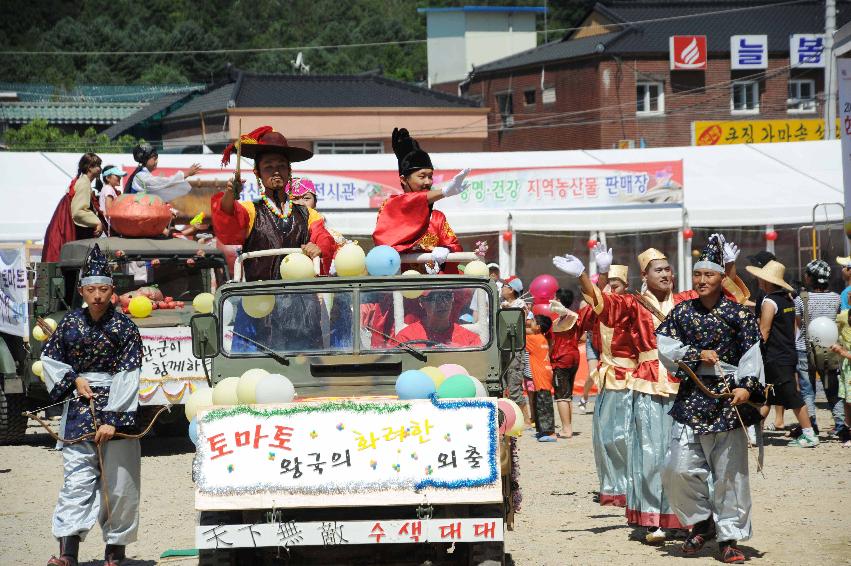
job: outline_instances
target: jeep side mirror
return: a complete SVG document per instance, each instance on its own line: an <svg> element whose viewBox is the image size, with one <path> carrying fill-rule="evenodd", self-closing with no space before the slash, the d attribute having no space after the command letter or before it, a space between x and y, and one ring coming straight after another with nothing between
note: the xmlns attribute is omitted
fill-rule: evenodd
<svg viewBox="0 0 851 566"><path fill-rule="evenodd" d="M497 332L498 348L502 351L514 352L524 350L526 339L525 328L525 310L518 308L506 308L498 311Z"/></svg>
<svg viewBox="0 0 851 566"><path fill-rule="evenodd" d="M206 313L204 314L196 314L190 320L190 324L192 339L192 352L195 357L203 360L219 356L218 323L217 317L213 314Z"/></svg>

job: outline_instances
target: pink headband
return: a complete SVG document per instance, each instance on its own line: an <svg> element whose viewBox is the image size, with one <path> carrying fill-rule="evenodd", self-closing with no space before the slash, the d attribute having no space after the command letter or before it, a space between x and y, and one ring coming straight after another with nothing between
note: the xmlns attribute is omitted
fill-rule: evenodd
<svg viewBox="0 0 851 566"><path fill-rule="evenodd" d="M288 184L287 183L286 192L293 198L298 198L306 194L310 193L316 196L315 184L310 179L304 178L292 178Z"/></svg>

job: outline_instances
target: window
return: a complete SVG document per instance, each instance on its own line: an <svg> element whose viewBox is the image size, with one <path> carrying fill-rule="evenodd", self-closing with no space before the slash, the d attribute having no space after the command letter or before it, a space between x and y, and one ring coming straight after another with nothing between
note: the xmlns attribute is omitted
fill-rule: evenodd
<svg viewBox="0 0 851 566"><path fill-rule="evenodd" d="M788 90L787 109L789 113L799 113L814 112L817 110L815 92L815 81L808 79L789 80Z"/></svg>
<svg viewBox="0 0 851 566"><path fill-rule="evenodd" d="M556 102L556 89L553 87L548 87L543 89L542 94L542 104L551 104Z"/></svg>
<svg viewBox="0 0 851 566"><path fill-rule="evenodd" d="M536 90L525 90L524 93L524 101L525 105L534 105L536 101Z"/></svg>
<svg viewBox="0 0 851 566"><path fill-rule="evenodd" d="M379 154L383 153L383 141L318 141L314 143L314 154Z"/></svg>
<svg viewBox="0 0 851 566"><path fill-rule="evenodd" d="M638 82L636 89L636 114L641 115L656 115L664 113L664 84L659 82Z"/></svg>
<svg viewBox="0 0 851 566"><path fill-rule="evenodd" d="M731 92L731 113L738 114L755 114L759 113L759 83L755 81L737 81L732 83Z"/></svg>
<svg viewBox="0 0 851 566"><path fill-rule="evenodd" d="M514 122L513 117L513 98L511 93L496 94L496 99L497 109L500 114L501 118L502 127L506 128L512 126Z"/></svg>

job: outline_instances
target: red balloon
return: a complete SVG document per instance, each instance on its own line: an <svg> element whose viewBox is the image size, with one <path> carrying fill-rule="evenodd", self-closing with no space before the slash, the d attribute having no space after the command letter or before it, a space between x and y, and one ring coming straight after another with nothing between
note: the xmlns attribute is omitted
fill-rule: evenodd
<svg viewBox="0 0 851 566"><path fill-rule="evenodd" d="M693 238L694 234L693 230L689 228L685 228L682 233L684 238L689 240Z"/></svg>
<svg viewBox="0 0 851 566"><path fill-rule="evenodd" d="M775 231L770 231L765 233L765 239L768 241L776 241L778 238L778 233Z"/></svg>
<svg viewBox="0 0 851 566"><path fill-rule="evenodd" d="M529 287L529 292L535 299L548 300L553 299L559 287L558 281L552 275L544 274L535 278Z"/></svg>
<svg viewBox="0 0 851 566"><path fill-rule="evenodd" d="M507 242L510 242L513 238L513 233L510 231L504 231L502 234L502 239Z"/></svg>
<svg viewBox="0 0 851 566"><path fill-rule="evenodd" d="M597 241L593 239L589 239L586 244L589 249L593 249L597 244Z"/></svg>
<svg viewBox="0 0 851 566"><path fill-rule="evenodd" d="M533 305L532 310L533 314L538 315L543 315L548 317L554 320L558 318L557 314L553 313L549 305L550 304L543 304L539 303Z"/></svg>

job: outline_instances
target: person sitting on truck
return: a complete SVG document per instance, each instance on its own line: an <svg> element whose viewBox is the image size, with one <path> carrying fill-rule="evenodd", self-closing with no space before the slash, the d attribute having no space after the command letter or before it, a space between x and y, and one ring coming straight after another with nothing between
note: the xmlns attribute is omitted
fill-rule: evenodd
<svg viewBox="0 0 851 566"><path fill-rule="evenodd" d="M449 253L464 251L443 212L433 209L434 203L444 198L462 194L469 186L463 181L470 170L465 168L455 176L449 184L441 189L433 189L433 178L434 168L428 153L421 149L417 141L411 137L406 129L393 128L392 145L397 158L400 183L404 193L389 197L379 210L373 237L375 245L389 245L401 253L410 252L430 252L434 259L434 266L428 266L429 270L435 273L443 266ZM449 273L457 273L457 268L453 266L443 271Z"/></svg>
<svg viewBox="0 0 851 566"><path fill-rule="evenodd" d="M287 191L294 205L301 205L311 210L318 212L317 207L318 202L315 185L312 180L303 177L297 178L293 177L287 185ZM334 239L337 249L349 242L341 233L327 226L327 222L325 222L325 228ZM324 218L320 212L320 217Z"/></svg>
<svg viewBox="0 0 851 566"><path fill-rule="evenodd" d="M481 345L481 340L479 336L456 322L453 315L456 311L454 304L456 297L452 291L433 291L425 293L418 301L423 311L423 319L410 324L396 335L396 341L403 343L408 342L426 344L432 343L457 348L477 347Z"/></svg>
<svg viewBox="0 0 851 566"><path fill-rule="evenodd" d="M134 147L133 156L138 166L128 178L125 185L125 193L129 194L138 193L146 193L155 195L168 202L185 195L191 191L191 186L185 179L198 173L201 164L193 163L186 171L178 171L173 175L166 177L152 174L158 165L158 152L149 144L145 143Z"/></svg>
<svg viewBox="0 0 851 566"><path fill-rule="evenodd" d="M289 145L285 137L267 125L243 136L224 151L222 163L227 166L236 143L241 146L242 156L254 159L254 169L260 193L259 201L238 201L232 180L228 181L226 190L212 197L211 203L214 232L221 243L228 245L241 245L243 253L282 248L300 248L311 258L322 257L322 273L327 275L336 247L333 236L326 230L322 216L316 211L292 202L286 190L287 184L291 179L291 163L308 160L313 154L309 150ZM246 281L280 279L280 265L284 256L272 256L246 260L244 271Z"/></svg>

